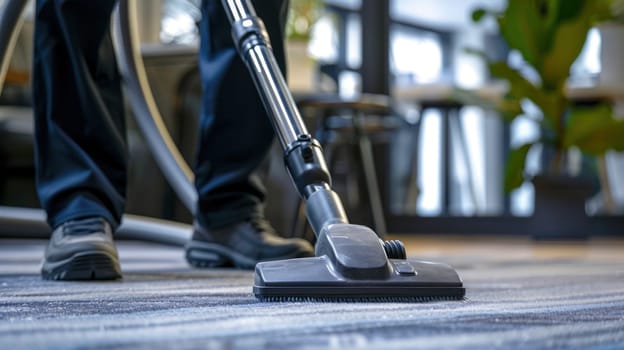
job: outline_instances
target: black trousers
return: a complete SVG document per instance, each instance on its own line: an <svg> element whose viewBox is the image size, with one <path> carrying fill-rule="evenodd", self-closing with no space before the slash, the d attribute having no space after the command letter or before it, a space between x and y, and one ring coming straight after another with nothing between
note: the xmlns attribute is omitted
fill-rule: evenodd
<svg viewBox="0 0 624 350"><path fill-rule="evenodd" d="M115 226L119 225L124 209L127 180L127 152L125 119L120 81L109 29L110 17L116 0L37 0L34 50L33 93L35 108L35 140L38 194L51 226L55 227L68 220L89 216L102 216ZM197 156L195 166L195 184L198 192L197 221L210 228L219 227L262 214L265 191L256 170L265 157L273 140L273 130L248 72L233 47L229 23L219 0L204 0L202 4L201 39L199 61L203 90ZM283 0L259 0L254 3L256 11L266 24L280 68L285 72L283 37L288 3Z"/></svg>

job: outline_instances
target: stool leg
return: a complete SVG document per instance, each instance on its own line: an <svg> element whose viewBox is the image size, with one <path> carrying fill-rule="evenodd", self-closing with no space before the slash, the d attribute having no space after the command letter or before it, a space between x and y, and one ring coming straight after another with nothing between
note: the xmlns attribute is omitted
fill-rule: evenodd
<svg viewBox="0 0 624 350"><path fill-rule="evenodd" d="M480 213L482 207L479 201L476 186L474 179L472 165L468 151L468 145L461 123L460 109L455 109L451 115L449 120L451 128L452 128L451 133L453 133L453 130L459 144L459 148L465 165L467 169L467 173L470 196L474 206L475 212Z"/></svg>
<svg viewBox="0 0 624 350"><path fill-rule="evenodd" d="M410 126L412 132L413 140L410 159L409 160L409 174L408 179L405 185L406 189L406 194L403 206L404 213L416 213L417 207L417 202L420 191L418 182L419 162L419 149L420 133L422 125L422 120L419 120L416 125Z"/></svg>
<svg viewBox="0 0 624 350"><path fill-rule="evenodd" d="M360 158L365 182L368 194L370 209L372 216L375 230L380 237L384 237L386 233L386 226L381 197L376 174L372 145L369 138L362 130L361 122L362 114L358 112L352 120Z"/></svg>
<svg viewBox="0 0 624 350"><path fill-rule="evenodd" d="M442 192L441 215L447 215L451 214L451 189L453 182L453 176L451 167L452 147L450 127L450 122L449 120L451 113L449 108L444 107L440 109L441 119L442 154L442 161L441 165L442 169Z"/></svg>

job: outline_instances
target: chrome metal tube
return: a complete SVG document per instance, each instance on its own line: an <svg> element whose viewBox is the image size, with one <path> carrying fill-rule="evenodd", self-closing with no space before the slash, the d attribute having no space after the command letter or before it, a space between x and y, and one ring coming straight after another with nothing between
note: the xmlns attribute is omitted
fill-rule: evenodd
<svg viewBox="0 0 624 350"><path fill-rule="evenodd" d="M224 0L223 5L226 10L226 13L231 24L232 23L247 18L254 17L256 16L255 9L248 4L246 0Z"/></svg>
<svg viewBox="0 0 624 350"><path fill-rule="evenodd" d="M249 57L254 69L252 74L266 108L271 115L272 113L271 121L274 125L275 131L284 149L289 148L292 144L298 140L300 135L307 135L308 131L303 123L293 98L290 94L285 80L282 75L278 65L271 51L267 46L259 45L252 48L246 53Z"/></svg>
<svg viewBox="0 0 624 350"><path fill-rule="evenodd" d="M261 33L264 29L249 0L221 0L233 28L234 41L245 60L258 91L268 113L276 134L283 148L288 149L298 140L300 135L307 135L308 133L282 73L278 65L270 46L268 35Z"/></svg>

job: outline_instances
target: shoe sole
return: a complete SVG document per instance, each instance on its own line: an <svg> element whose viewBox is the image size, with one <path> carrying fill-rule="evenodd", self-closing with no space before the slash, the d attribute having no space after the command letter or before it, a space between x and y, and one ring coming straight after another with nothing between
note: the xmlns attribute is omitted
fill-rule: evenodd
<svg viewBox="0 0 624 350"><path fill-rule="evenodd" d="M248 257L230 249L226 248L221 245L205 242L191 241L186 246L186 259L189 264L195 267L202 268L234 267L239 269L252 270L259 261ZM293 252L293 253L273 258L272 260L279 260L296 258L301 256L300 252Z"/></svg>
<svg viewBox="0 0 624 350"><path fill-rule="evenodd" d="M46 280L112 280L122 278L119 263L117 257L111 255L100 251L86 251L77 253L66 259L56 262L45 262L42 268L42 278Z"/></svg>

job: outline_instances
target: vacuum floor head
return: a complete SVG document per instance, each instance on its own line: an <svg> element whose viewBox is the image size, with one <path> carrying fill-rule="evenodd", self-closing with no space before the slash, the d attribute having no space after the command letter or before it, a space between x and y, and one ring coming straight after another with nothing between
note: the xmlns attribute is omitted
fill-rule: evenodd
<svg viewBox="0 0 624 350"><path fill-rule="evenodd" d="M345 224L334 224L327 227L319 236L316 248L317 257L265 262L256 265L253 291L256 297L264 301L295 300L309 300L336 301L349 300L418 302L445 299L463 299L465 292L462 281L454 269L445 264L408 259L388 259L382 243L372 230L364 226Z"/></svg>
<svg viewBox="0 0 624 350"><path fill-rule="evenodd" d="M453 268L444 264L414 260L389 260L390 271L383 279L349 278L339 273L327 256L304 258L260 263L256 266L253 292L258 299L265 301L299 300L336 301L349 301L356 300L390 302L394 301L403 302L424 302L428 301L462 299L465 294L463 283Z"/></svg>

